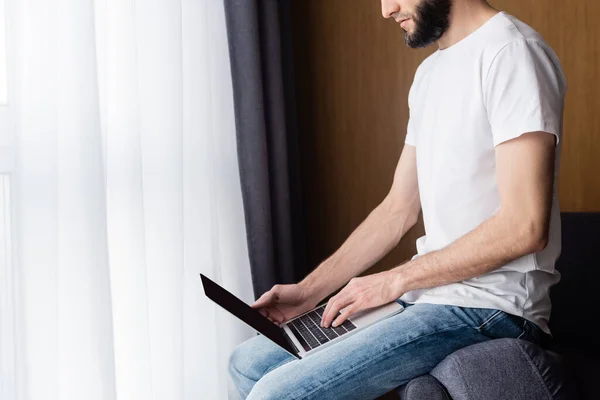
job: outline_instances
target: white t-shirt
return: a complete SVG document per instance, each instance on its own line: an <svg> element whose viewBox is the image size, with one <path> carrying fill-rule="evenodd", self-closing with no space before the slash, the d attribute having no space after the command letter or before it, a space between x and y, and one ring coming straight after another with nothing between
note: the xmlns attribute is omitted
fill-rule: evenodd
<svg viewBox="0 0 600 400"><path fill-rule="evenodd" d="M528 132L541 131L556 135L557 149L555 168L555 183L548 245L543 251L521 257L488 274L460 282L429 289L412 291L402 296L402 300L412 303L430 303L498 309L530 320L547 332L550 309L549 288L561 279L554 267L561 248L560 217L556 186L561 144L562 122L566 81L556 54L532 28L508 14L501 11L464 39L445 49L436 51L418 67L409 94L410 115L406 143L416 147L418 181L426 235L417 240L417 257L448 245L475 228L499 210L500 202L496 178L495 146Z"/></svg>

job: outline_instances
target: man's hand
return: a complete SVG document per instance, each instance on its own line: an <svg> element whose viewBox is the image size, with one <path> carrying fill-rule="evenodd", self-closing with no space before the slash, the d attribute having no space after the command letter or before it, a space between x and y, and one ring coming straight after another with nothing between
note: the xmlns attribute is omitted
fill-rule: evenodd
<svg viewBox="0 0 600 400"><path fill-rule="evenodd" d="M399 298L403 293L399 283L395 274L389 271L351 279L344 289L330 299L323 314L320 326L329 327L333 319L333 328L344 322L348 317L359 311L375 307L389 303ZM346 309L334 320L338 313L342 308Z"/></svg>
<svg viewBox="0 0 600 400"><path fill-rule="evenodd" d="M250 306L259 310L259 312L273 322L279 325L305 312L315 308L319 299L311 295L301 284L291 284L287 285L281 284L276 284L269 291L265 293Z"/></svg>

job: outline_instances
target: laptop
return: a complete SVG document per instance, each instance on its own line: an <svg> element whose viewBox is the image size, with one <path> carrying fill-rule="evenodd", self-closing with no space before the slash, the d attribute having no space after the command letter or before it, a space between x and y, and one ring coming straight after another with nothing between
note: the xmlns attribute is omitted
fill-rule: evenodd
<svg viewBox="0 0 600 400"><path fill-rule="evenodd" d="M331 345L340 341L381 320L403 311L404 307L396 301L370 309L357 312L336 328L324 328L320 327L321 318L327 302L278 326L260 313L257 309L253 308L202 274L200 274L205 295L221 307L241 320L287 352L299 359L309 356Z"/></svg>

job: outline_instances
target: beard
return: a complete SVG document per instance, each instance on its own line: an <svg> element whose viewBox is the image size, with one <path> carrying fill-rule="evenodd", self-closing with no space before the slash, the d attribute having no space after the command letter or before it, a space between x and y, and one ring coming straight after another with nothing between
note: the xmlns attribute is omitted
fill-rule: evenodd
<svg viewBox="0 0 600 400"><path fill-rule="evenodd" d="M415 31L411 33L405 32L404 37L405 43L412 48L423 48L429 46L440 38L448 30L452 5L452 0L422 0L420 4L416 7L416 11L412 18L415 26Z"/></svg>

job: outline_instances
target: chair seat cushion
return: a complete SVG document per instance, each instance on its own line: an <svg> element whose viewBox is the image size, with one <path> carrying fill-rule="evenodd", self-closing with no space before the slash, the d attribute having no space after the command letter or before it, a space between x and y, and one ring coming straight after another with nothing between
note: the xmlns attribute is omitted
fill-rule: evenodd
<svg viewBox="0 0 600 400"><path fill-rule="evenodd" d="M560 400L569 398L565 394L562 363L559 355L545 350L535 344L519 339L497 339L473 345L457 351L447 357L432 371L431 375L441 382L447 390L453 400L487 400L491 399L502 400L522 400L537 399Z"/></svg>
<svg viewBox="0 0 600 400"><path fill-rule="evenodd" d="M400 399L401 400L452 400L444 387L439 381L430 375L424 375L413 379L405 385L400 387L397 393Z"/></svg>

